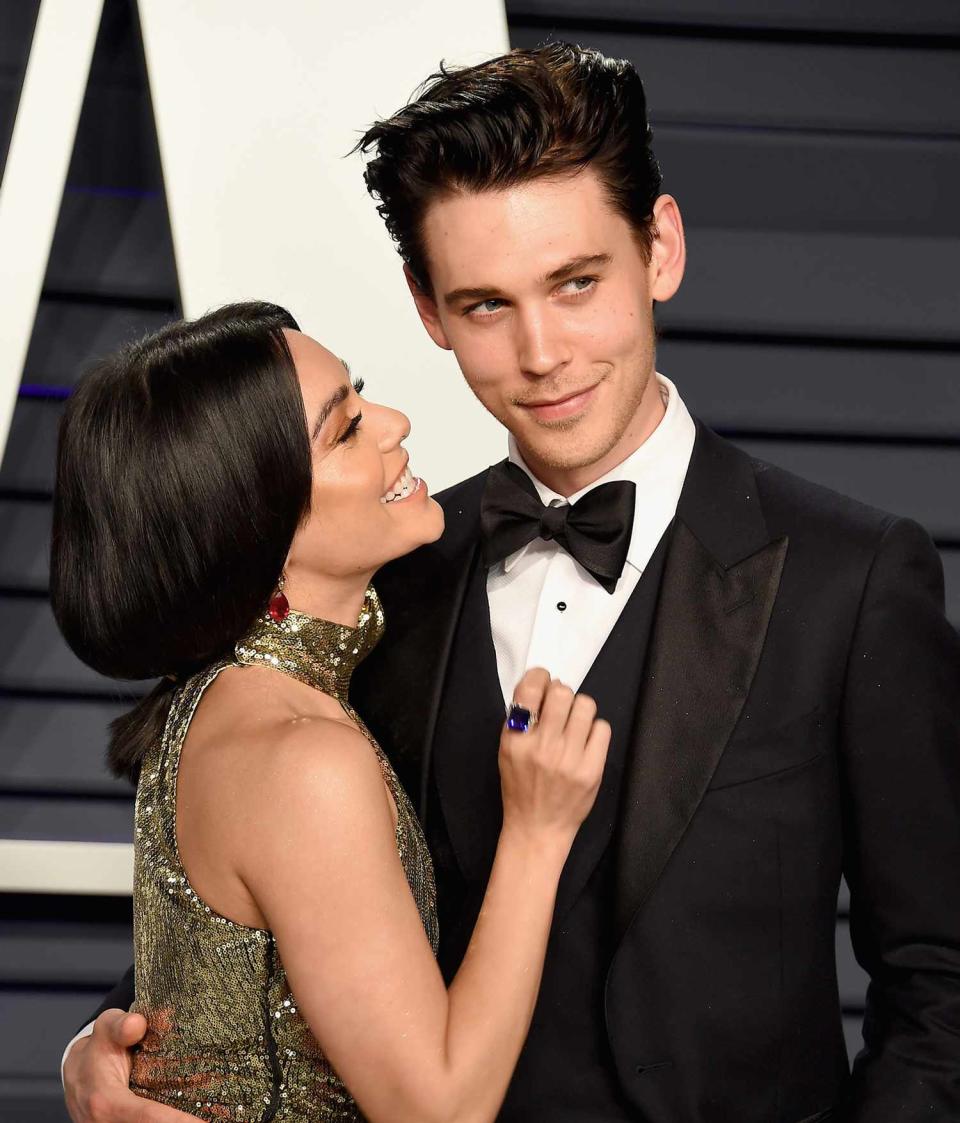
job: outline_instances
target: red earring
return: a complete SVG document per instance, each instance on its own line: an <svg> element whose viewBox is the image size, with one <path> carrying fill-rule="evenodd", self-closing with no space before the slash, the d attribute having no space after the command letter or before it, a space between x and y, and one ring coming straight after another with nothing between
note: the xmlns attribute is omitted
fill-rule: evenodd
<svg viewBox="0 0 960 1123"><path fill-rule="evenodd" d="M277 585L277 590L270 599L268 606L268 612L272 620L276 623L282 623L289 613L290 610L288 601L283 592L285 581L285 576L282 572Z"/></svg>

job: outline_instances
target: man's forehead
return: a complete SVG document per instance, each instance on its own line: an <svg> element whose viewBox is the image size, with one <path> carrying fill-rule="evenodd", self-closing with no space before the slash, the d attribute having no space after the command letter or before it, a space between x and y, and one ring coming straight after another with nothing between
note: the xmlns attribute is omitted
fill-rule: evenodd
<svg viewBox="0 0 960 1123"><path fill-rule="evenodd" d="M611 207L601 192L572 188L568 180L563 183L539 180L498 191L462 192L441 198L428 208L422 228L425 248L435 283L442 288L492 284L496 275L544 278L575 259L610 254L623 220Z"/></svg>

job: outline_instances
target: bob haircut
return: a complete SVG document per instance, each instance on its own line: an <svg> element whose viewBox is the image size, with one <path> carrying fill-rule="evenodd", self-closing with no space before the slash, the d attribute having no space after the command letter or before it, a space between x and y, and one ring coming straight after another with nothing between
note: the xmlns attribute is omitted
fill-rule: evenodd
<svg viewBox="0 0 960 1123"><path fill-rule="evenodd" d="M229 653L270 599L297 528L309 510L312 481L310 448L301 392L283 329L298 329L288 311L264 302L232 304L190 322L178 322L122 349L87 372L68 401L59 430L51 555L51 598L54 615L70 647L81 660L105 676L133 680L160 678L159 684L127 714L114 721L108 759L114 772L135 780L144 752L161 736L175 682Z"/></svg>
<svg viewBox="0 0 960 1123"><path fill-rule="evenodd" d="M355 148L375 155L364 170L368 191L378 201L378 210L421 291L432 292L422 232L423 217L434 198L458 191L478 192L508 188L539 178L574 174L589 166L598 174L611 206L629 222L648 260L655 235L651 212L661 187L661 172L654 155L642 81L631 63L562 41L533 49L519 49L474 66L440 70L425 81L414 99L392 116L372 124Z"/></svg>

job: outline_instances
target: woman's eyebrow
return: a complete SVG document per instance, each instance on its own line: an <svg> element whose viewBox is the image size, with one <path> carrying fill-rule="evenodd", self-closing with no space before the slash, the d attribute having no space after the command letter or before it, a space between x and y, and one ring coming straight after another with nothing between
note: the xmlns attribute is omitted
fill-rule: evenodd
<svg viewBox="0 0 960 1123"><path fill-rule="evenodd" d="M312 433L311 439L315 439L333 410L347 398L351 390L350 385L341 385L334 392L320 407Z"/></svg>

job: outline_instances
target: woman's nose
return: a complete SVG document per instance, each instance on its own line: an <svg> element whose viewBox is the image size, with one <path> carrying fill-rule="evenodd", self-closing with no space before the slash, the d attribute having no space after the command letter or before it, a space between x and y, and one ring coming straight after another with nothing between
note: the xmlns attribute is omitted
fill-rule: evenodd
<svg viewBox="0 0 960 1123"><path fill-rule="evenodd" d="M393 449L408 437L412 426L407 416L400 411L386 406L377 406L378 416L378 441L380 448L386 451Z"/></svg>

